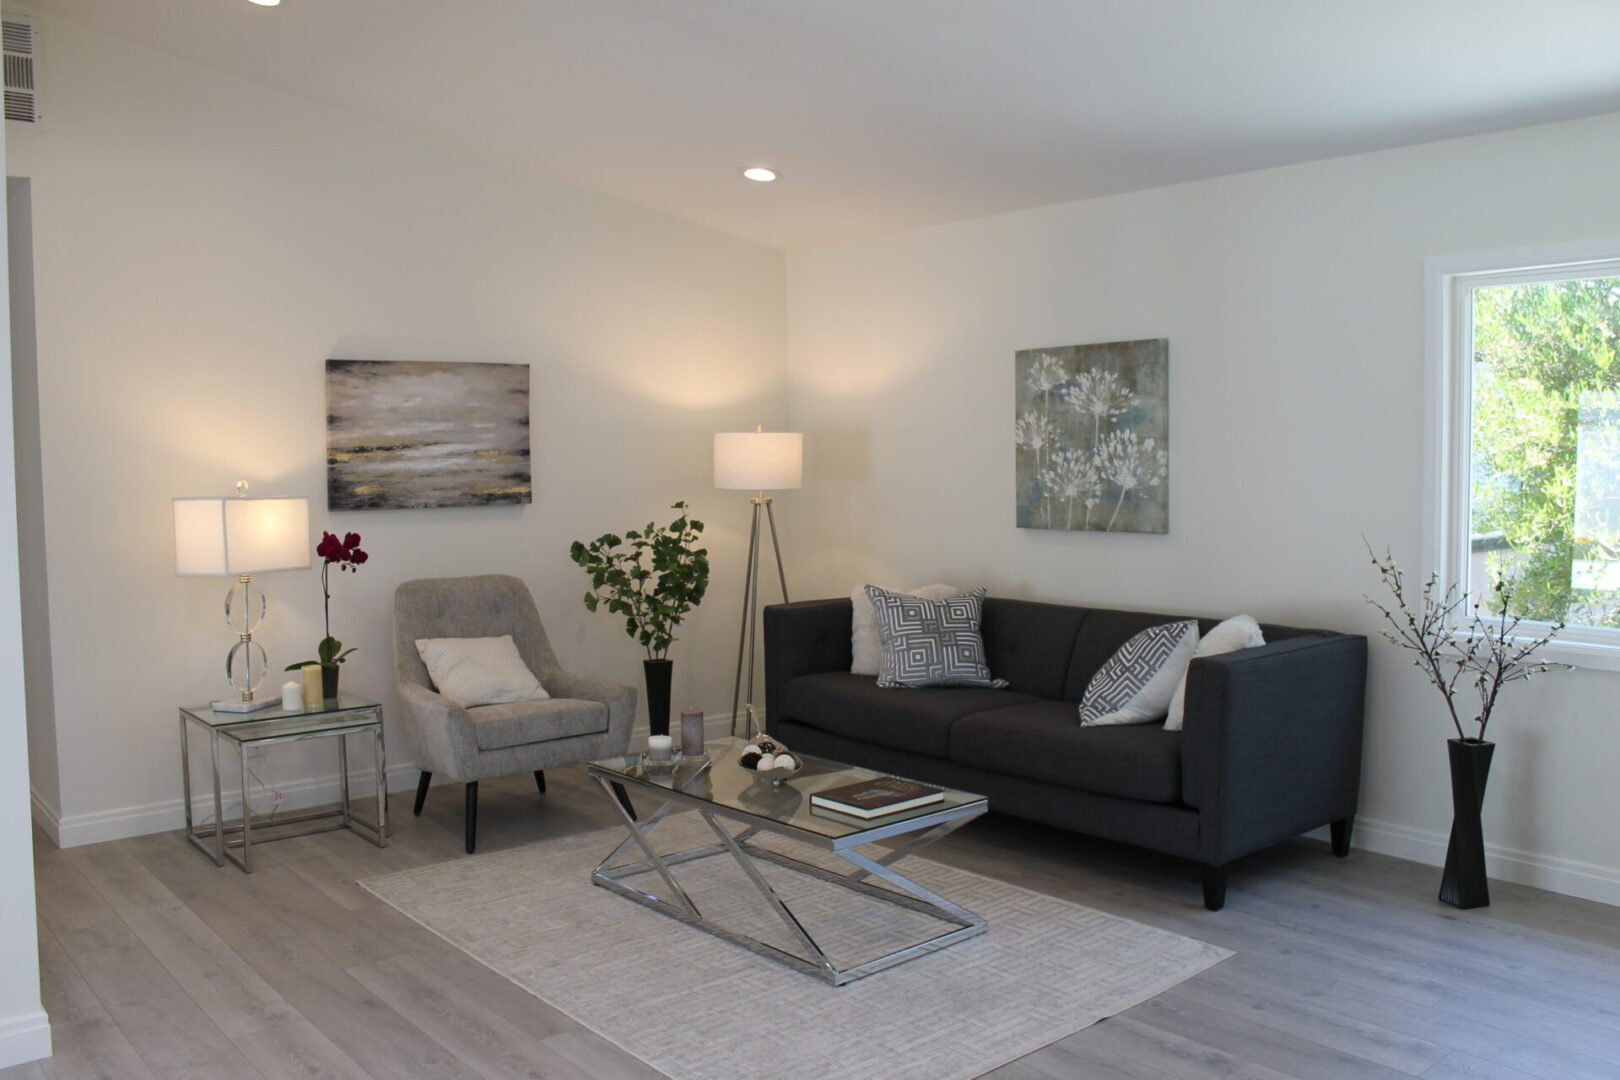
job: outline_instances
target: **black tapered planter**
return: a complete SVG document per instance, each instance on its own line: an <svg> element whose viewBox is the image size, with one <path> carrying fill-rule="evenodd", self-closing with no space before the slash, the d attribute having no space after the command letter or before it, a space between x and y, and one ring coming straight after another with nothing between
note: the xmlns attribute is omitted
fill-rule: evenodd
<svg viewBox="0 0 1620 1080"><path fill-rule="evenodd" d="M336 665L323 665L321 670L323 699L332 700L338 697L339 689L339 676L341 668Z"/></svg>
<svg viewBox="0 0 1620 1080"><path fill-rule="evenodd" d="M1481 813L1489 768L1495 744L1483 740L1454 738L1447 741L1452 787L1454 816L1439 896L1442 902L1464 909L1488 906L1490 902L1486 872Z"/></svg>
<svg viewBox="0 0 1620 1080"><path fill-rule="evenodd" d="M653 735L668 735L670 730L670 707L673 661L667 659L643 660L647 697L649 732Z"/></svg>

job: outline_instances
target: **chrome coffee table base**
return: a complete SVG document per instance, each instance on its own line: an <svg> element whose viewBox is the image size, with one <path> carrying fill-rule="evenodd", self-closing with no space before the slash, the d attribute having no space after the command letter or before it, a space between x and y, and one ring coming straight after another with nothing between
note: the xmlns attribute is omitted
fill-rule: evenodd
<svg viewBox="0 0 1620 1080"><path fill-rule="evenodd" d="M933 892L895 870L894 863L944 837L985 811L983 804L954 807L933 814L865 828L856 836L831 840L794 829L667 788L634 785L637 794L660 796L665 801L648 817L640 822L622 806L611 785L623 775L600 773L593 766L592 775L619 813L630 835L592 872L593 883L744 948L838 987L984 933L988 925L983 918ZM839 967L763 875L758 862L773 863L898 907L929 915L953 927L943 933L849 967ZM697 860L727 856L737 863L762 899L804 951L802 955L737 932L707 918L676 878L675 867ZM716 843L674 853L659 854L649 834L679 805L689 804L715 834ZM761 831L808 842L851 865L850 871L841 873L750 843ZM856 846L915 832L907 842L874 858L856 850ZM668 891L657 896L627 883L627 879L656 872ZM624 862L638 851L645 858ZM887 884L891 889L869 881L868 877ZM727 825L741 825L735 833Z"/></svg>

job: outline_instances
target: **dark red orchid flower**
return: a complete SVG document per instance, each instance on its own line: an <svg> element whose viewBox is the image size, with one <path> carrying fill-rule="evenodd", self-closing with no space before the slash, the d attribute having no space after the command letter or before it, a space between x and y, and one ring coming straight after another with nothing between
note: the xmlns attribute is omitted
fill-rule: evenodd
<svg viewBox="0 0 1620 1080"><path fill-rule="evenodd" d="M368 559L368 554L359 547L361 540L361 534L350 532L341 540L334 534L323 531L322 539L316 549L316 554L328 564L337 563L344 570L351 570Z"/></svg>

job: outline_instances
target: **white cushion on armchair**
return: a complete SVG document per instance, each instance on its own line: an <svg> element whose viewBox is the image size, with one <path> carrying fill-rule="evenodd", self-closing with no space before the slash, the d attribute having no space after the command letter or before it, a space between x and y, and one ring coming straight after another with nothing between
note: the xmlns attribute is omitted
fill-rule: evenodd
<svg viewBox="0 0 1620 1080"><path fill-rule="evenodd" d="M510 634L497 637L416 639L415 646L435 687L440 694L465 708L488 705L549 699L550 695L523 661Z"/></svg>

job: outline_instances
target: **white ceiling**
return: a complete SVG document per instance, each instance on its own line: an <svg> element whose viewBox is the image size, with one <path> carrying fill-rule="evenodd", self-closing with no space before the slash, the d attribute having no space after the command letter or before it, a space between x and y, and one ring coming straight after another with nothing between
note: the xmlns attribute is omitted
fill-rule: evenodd
<svg viewBox="0 0 1620 1080"><path fill-rule="evenodd" d="M797 247L1306 160L1620 110L1620 0L561 0L286 0L276 9L237 0L34 0L7 6L61 17L345 109L443 135L546 175L777 246ZM782 171L775 185L740 180L738 167L759 161Z"/></svg>

